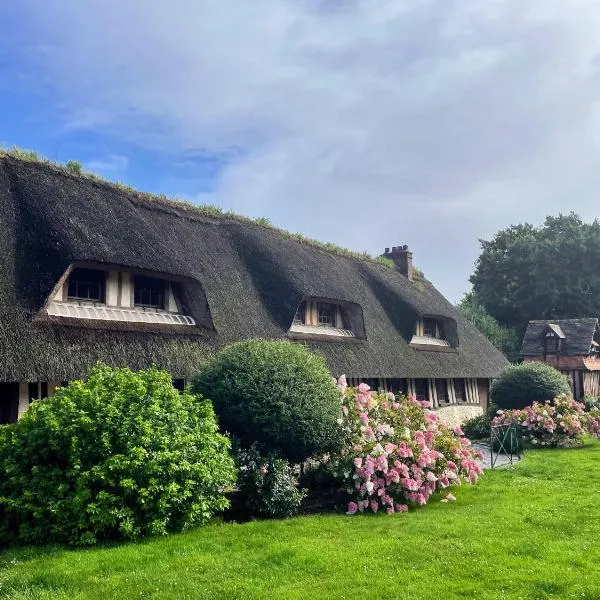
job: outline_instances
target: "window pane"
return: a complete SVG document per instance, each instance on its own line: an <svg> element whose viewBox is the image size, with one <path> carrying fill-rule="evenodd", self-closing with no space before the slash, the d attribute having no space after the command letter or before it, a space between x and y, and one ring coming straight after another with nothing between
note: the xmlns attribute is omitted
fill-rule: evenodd
<svg viewBox="0 0 600 600"><path fill-rule="evenodd" d="M428 401L429 399L428 387L428 383L427 379L415 379L415 395L417 400L422 401Z"/></svg>
<svg viewBox="0 0 600 600"><path fill-rule="evenodd" d="M134 277L134 304L137 306L143 306L157 308L164 308L165 292L165 281L160 279L141 276Z"/></svg>
<svg viewBox="0 0 600 600"><path fill-rule="evenodd" d="M464 379L454 379L454 388L456 401L466 401L466 392Z"/></svg>
<svg viewBox="0 0 600 600"><path fill-rule="evenodd" d="M69 299L74 299L100 302L104 302L104 295L106 275L105 271L89 269L78 269L73 270L69 277L67 294Z"/></svg>
<svg viewBox="0 0 600 600"><path fill-rule="evenodd" d="M335 305L328 303L317 302L318 320L318 325L335 326Z"/></svg>
<svg viewBox="0 0 600 600"><path fill-rule="evenodd" d="M449 399L447 383L446 379L437 379L435 380L437 399L439 403L448 403Z"/></svg>
<svg viewBox="0 0 600 600"><path fill-rule="evenodd" d="M423 335L429 337L436 337L436 321L433 319L424 318L423 321Z"/></svg>

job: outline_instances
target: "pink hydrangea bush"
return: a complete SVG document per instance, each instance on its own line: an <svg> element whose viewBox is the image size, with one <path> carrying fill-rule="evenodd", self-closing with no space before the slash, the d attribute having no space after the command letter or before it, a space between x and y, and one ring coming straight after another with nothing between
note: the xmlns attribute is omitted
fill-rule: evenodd
<svg viewBox="0 0 600 600"><path fill-rule="evenodd" d="M390 514L405 512L410 506L425 505L435 492L446 490L444 500L450 502L456 500L448 488L460 485L464 482L476 483L482 471L480 463L481 454L474 450L459 428L453 431L440 422L427 403L417 401L414 397L396 396L390 393L374 392L364 383L355 388L347 386L343 376L338 383L342 396L342 425L346 437L344 450L332 459L333 466L351 499L346 513L351 514L367 511L384 511Z"/></svg>
<svg viewBox="0 0 600 600"><path fill-rule="evenodd" d="M551 401L541 402L535 402L521 410L499 411L492 421L493 425L508 424L515 421L522 427L523 440L535 446L556 447L569 447L581 444L586 433L593 435L600 438L600 411L596 415L593 411L585 413L585 405L564 394Z"/></svg>
<svg viewBox="0 0 600 600"><path fill-rule="evenodd" d="M600 408L592 408L586 415L588 433L596 438L600 439Z"/></svg>

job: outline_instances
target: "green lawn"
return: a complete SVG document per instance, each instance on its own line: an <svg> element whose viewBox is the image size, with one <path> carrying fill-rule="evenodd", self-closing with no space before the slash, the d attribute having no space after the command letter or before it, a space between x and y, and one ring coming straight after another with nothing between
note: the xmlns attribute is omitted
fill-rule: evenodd
<svg viewBox="0 0 600 600"><path fill-rule="evenodd" d="M587 442L584 449L533 451L515 469L487 472L479 485L456 490L457 501L453 504L433 503L423 509L396 516L347 517L342 515L313 516L281 521L211 525L187 534L139 543L80 550L59 548L15 549L0 554L0 598L104 599L155 598L223 598L366 599L435 598L520 599L557 598L600 599L600 442Z"/></svg>

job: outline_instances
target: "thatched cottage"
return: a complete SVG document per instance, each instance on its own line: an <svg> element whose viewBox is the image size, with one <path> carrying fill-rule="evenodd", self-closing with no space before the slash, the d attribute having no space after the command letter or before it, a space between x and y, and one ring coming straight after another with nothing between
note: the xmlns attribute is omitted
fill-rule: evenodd
<svg viewBox="0 0 600 600"><path fill-rule="evenodd" d="M521 354L525 362L545 362L565 374L569 380L574 398L580 400L586 397L595 398L600 397L600 326L597 318L579 318L575 319L543 320L529 321L522 343Z"/></svg>
<svg viewBox="0 0 600 600"><path fill-rule="evenodd" d="M390 266L299 239L269 226L168 201L88 177L73 175L53 165L2 155L0 163L0 421L13 421L28 408L30 400L49 396L60 383L84 376L97 361L139 369L154 364L169 371L178 384L193 374L200 363L225 344L253 336L302 342L324 356L334 375L346 374L353 382L360 380L389 390L410 392L438 407L486 405L490 381L508 362L422 275L413 270L411 253L403 246L387 250Z"/></svg>

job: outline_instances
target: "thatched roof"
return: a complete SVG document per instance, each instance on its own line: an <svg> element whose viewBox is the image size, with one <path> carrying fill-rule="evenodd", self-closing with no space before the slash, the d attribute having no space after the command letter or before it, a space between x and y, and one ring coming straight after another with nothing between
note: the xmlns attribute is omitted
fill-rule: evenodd
<svg viewBox="0 0 600 600"><path fill-rule="evenodd" d="M538 320L529 321L523 340L521 351L522 356L540 356L544 354L544 344L543 339L545 332L549 329L562 340L560 354L566 356L586 356L590 354L595 333L598 329L598 318L578 318L576 319Z"/></svg>
<svg viewBox="0 0 600 600"><path fill-rule="evenodd" d="M332 252L283 234L273 228L156 199L108 183L68 174L48 164L1 156L0 161L0 323L0 381L64 380L84 375L97 360L140 368L154 363L180 377L192 374L199 363L224 344L251 337L286 338L297 306L304 297L330 298L359 304L363 311L366 339L359 342L306 342L324 355L334 373L357 377L494 377L507 363L504 357L422 277L412 283L395 269L375 262ZM54 286L70 264L79 261L90 261L166 273L194 282L199 303L207 304L212 326L194 328L192 333L183 335L165 331L122 331L97 324L83 328L76 323L52 323L38 316ZM455 324L459 345L457 353L441 353L412 349L409 344L417 317L434 314Z"/></svg>

